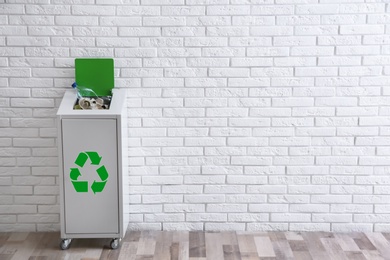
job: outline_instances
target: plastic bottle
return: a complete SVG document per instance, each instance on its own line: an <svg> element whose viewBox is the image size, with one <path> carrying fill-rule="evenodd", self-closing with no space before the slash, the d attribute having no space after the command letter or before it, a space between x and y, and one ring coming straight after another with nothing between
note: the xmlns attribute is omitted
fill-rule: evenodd
<svg viewBox="0 0 390 260"><path fill-rule="evenodd" d="M72 89L73 88L77 90L77 96L79 99L82 98L87 98L85 97L92 98L98 98L98 95L91 89L77 85L77 84L75 81L72 85Z"/></svg>
<svg viewBox="0 0 390 260"><path fill-rule="evenodd" d="M75 81L72 85L73 88L76 89L77 93L77 100L74 109L103 109L104 101L102 98L98 97L96 93L91 89L84 87L80 86L79 87Z"/></svg>

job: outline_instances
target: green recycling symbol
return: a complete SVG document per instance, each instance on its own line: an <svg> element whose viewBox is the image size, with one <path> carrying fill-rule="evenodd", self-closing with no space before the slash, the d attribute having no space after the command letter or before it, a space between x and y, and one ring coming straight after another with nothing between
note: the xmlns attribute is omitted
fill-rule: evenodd
<svg viewBox="0 0 390 260"><path fill-rule="evenodd" d="M75 164L81 168L83 168L89 157L92 165L99 165L102 157L96 152L90 151L80 152L78 156L75 161ZM89 186L88 181L77 180L81 175L79 168L70 168L70 178L74 188L78 192L88 192L88 188ZM104 165L101 165L96 171L101 181L94 181L91 186L91 190L96 194L97 192L101 192L103 191L109 176L108 172Z"/></svg>

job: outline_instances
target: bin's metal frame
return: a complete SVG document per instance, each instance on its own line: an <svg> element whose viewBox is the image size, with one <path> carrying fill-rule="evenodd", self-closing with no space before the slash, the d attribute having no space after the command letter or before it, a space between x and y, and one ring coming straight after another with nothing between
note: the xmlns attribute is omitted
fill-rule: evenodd
<svg viewBox="0 0 390 260"><path fill-rule="evenodd" d="M128 164L127 160L128 156L127 135L127 122L126 89L112 89L112 100L109 110L74 110L73 107L77 99L77 94L75 90L66 91L57 113L58 127L58 142L59 164L60 205L61 222L61 249L68 249L73 238L112 238L110 245L113 249L118 248L120 239L124 237L129 223L129 217ZM117 157L118 182L119 222L119 233L98 233L98 229L96 233L66 233L65 224L65 198L66 196L64 186L65 171L63 158L62 121L64 119L116 119L117 131Z"/></svg>

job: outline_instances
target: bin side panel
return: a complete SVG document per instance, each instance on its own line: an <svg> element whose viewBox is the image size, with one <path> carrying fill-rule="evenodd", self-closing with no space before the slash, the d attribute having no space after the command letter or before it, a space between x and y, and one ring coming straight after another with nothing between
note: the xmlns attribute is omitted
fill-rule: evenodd
<svg viewBox="0 0 390 260"><path fill-rule="evenodd" d="M117 138L116 119L62 119L63 157L64 172L63 179L64 187L65 221L65 232L68 234L119 233L119 204L118 197Z"/></svg>
<svg viewBox="0 0 390 260"><path fill-rule="evenodd" d="M128 135L127 131L128 127L127 120L127 106L123 106L122 113L120 119L119 118L121 132L120 135L122 139L120 143L120 150L119 154L123 154L120 156L122 163L122 184L120 185L122 188L122 201L121 205L123 205L121 235L124 236L126 232L129 223L130 205L130 193L129 189L130 185L129 179L128 162L127 157L128 159Z"/></svg>

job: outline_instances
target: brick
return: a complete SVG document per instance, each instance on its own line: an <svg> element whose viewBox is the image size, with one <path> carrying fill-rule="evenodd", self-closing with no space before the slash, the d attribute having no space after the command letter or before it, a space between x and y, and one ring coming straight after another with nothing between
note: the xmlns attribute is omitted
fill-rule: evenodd
<svg viewBox="0 0 390 260"><path fill-rule="evenodd" d="M10 46L49 46L50 44L50 39L47 37L27 37L29 38L16 36L13 37L11 36L7 38L7 45Z"/></svg>
<svg viewBox="0 0 390 260"><path fill-rule="evenodd" d="M28 31L29 35L51 36L53 35L60 36L68 36L72 35L72 27L70 26L52 26L48 27L44 26L32 26L28 28Z"/></svg>
<svg viewBox="0 0 390 260"><path fill-rule="evenodd" d="M269 220L269 218L268 214L264 214L238 213L231 213L233 214L228 214L228 221L235 222L268 222Z"/></svg>
<svg viewBox="0 0 390 260"><path fill-rule="evenodd" d="M373 230L373 224L359 224L361 223L356 224L344 223L340 224L334 223L336 224L332 224L332 231L335 232L351 232L352 230L356 232L372 232Z"/></svg>
<svg viewBox="0 0 390 260"><path fill-rule="evenodd" d="M321 46L317 47L296 47L291 50L291 55L294 56L329 56L333 55L334 51L334 47L326 46Z"/></svg>
<svg viewBox="0 0 390 260"><path fill-rule="evenodd" d="M349 14L351 15L345 14L332 14L328 15L323 15L321 16L321 20L323 24L336 24L334 25L343 24L363 24L366 22L366 18L365 15L357 14Z"/></svg>
<svg viewBox="0 0 390 260"><path fill-rule="evenodd" d="M205 7L199 6L162 6L162 10L161 13L162 15L173 16L191 16L196 15L196 16L205 14Z"/></svg>
<svg viewBox="0 0 390 260"><path fill-rule="evenodd" d="M276 19L276 24L279 25L315 25L320 24L320 16L318 15L313 15L307 14L309 15L295 15L277 16Z"/></svg>
<svg viewBox="0 0 390 260"><path fill-rule="evenodd" d="M205 185L204 190L205 193L223 194L236 193L243 193L244 189L245 191L245 186L243 185Z"/></svg>
<svg viewBox="0 0 390 260"><path fill-rule="evenodd" d="M205 174L213 174L211 175L220 174L224 174L228 175L233 174L242 174L243 170L242 166L202 166L202 173Z"/></svg>
<svg viewBox="0 0 390 260"><path fill-rule="evenodd" d="M205 226L205 230L210 231L228 231L241 230L245 230L245 224L243 223L206 223Z"/></svg>
<svg viewBox="0 0 390 260"><path fill-rule="evenodd" d="M250 56L262 57L287 56L289 55L289 49L285 47L249 47L247 51L247 55Z"/></svg>
<svg viewBox="0 0 390 260"><path fill-rule="evenodd" d="M188 66L193 67L228 67L229 65L229 59L225 58L188 58L187 61Z"/></svg>
<svg viewBox="0 0 390 260"><path fill-rule="evenodd" d="M225 176L221 175L200 176L198 175L189 175L184 177L184 183L189 184L224 184L225 182Z"/></svg>
<svg viewBox="0 0 390 260"><path fill-rule="evenodd" d="M227 99L209 98L189 98L185 99L185 106L188 107L226 107L227 105Z"/></svg>
<svg viewBox="0 0 390 260"><path fill-rule="evenodd" d="M168 136L195 136L193 137L200 136L207 136L209 132L208 129L204 128L187 128L183 129L179 128L171 128L169 129L168 130Z"/></svg>
<svg viewBox="0 0 390 260"><path fill-rule="evenodd" d="M157 166L172 165L176 166L177 165L186 165L187 163L186 157L177 157L173 158L169 157L146 157L146 165ZM152 182L154 181L152 180L147 180ZM168 182L170 182L170 180L166 180ZM172 181L174 182L174 180L171 180Z"/></svg>
<svg viewBox="0 0 390 260"><path fill-rule="evenodd" d="M205 16L187 17L187 25L190 26L222 26L231 25L231 18L228 16L214 16L209 15ZM243 25L241 24L235 24L238 25ZM200 10L202 9L197 9Z"/></svg>
<svg viewBox="0 0 390 260"><path fill-rule="evenodd" d="M97 15L101 16L102 15L115 15L115 7L113 6L103 6L95 5L97 6L91 5L76 5L72 6L72 14L75 15L81 15L86 16Z"/></svg>
<svg viewBox="0 0 390 260"><path fill-rule="evenodd" d="M232 176L227 176L227 183L230 184L266 184L267 182L268 181L266 176L244 176L238 175L240 176L234 175Z"/></svg>
<svg viewBox="0 0 390 260"><path fill-rule="evenodd" d="M288 230L288 224L286 223L248 223L247 226L247 230L250 231L259 231L263 232L272 231L284 231Z"/></svg>
<svg viewBox="0 0 390 260"><path fill-rule="evenodd" d="M238 196L236 195L226 195L226 202L233 203L265 203L267 200L266 195L254 194L246 194ZM263 186L262 184L261 187ZM244 213L247 214L249 213Z"/></svg>
<svg viewBox="0 0 390 260"><path fill-rule="evenodd" d="M311 45L315 45L316 39L315 37L311 36L289 36L285 37L274 37L274 45L277 46L298 46Z"/></svg>
<svg viewBox="0 0 390 260"><path fill-rule="evenodd" d="M358 175L371 174L373 173L373 169L372 167L364 166L331 166L330 169L330 174L341 174Z"/></svg>
<svg viewBox="0 0 390 260"><path fill-rule="evenodd" d="M185 216L183 215L185 214L175 213L162 213L158 214L154 213L156 214L145 214L144 219L145 222L177 222L184 221Z"/></svg>
<svg viewBox="0 0 390 260"><path fill-rule="evenodd" d="M204 230L203 223L190 223L184 222L182 223L163 223L163 230L166 231L171 231L175 230L179 231L188 230L186 231L200 230ZM158 230L160 229L155 229Z"/></svg>
<svg viewBox="0 0 390 260"><path fill-rule="evenodd" d="M143 0L140 2L144 5L158 5L156 4L163 5L182 5L184 4L184 0Z"/></svg>
<svg viewBox="0 0 390 260"><path fill-rule="evenodd" d="M189 157L188 160L189 165L211 165L209 164L215 165L213 164L220 165L227 165L229 161L229 157L227 156L217 156L213 157L205 156L200 156L196 157Z"/></svg>
<svg viewBox="0 0 390 260"><path fill-rule="evenodd" d="M310 177L308 176L270 176L269 179L269 183L272 184L286 184L284 185L291 184L300 185L305 184L305 185L310 183ZM298 198L303 196L299 196L296 198Z"/></svg>
<svg viewBox="0 0 390 260"><path fill-rule="evenodd" d="M340 213L369 213L373 212L373 207L372 205L368 205L350 204L332 204L331 207L331 212Z"/></svg>
<svg viewBox="0 0 390 260"><path fill-rule="evenodd" d="M372 194L373 192L373 188L369 186L365 186L359 185L361 186L355 185L333 185L331 188L331 193L336 194Z"/></svg>
<svg viewBox="0 0 390 260"><path fill-rule="evenodd" d="M379 46L339 46L337 47L336 48L336 54L339 55L373 55L378 54L380 53L380 49Z"/></svg>
<svg viewBox="0 0 390 260"><path fill-rule="evenodd" d="M189 221L204 221L223 222L227 221L227 214L221 213L187 213L186 216L186 220Z"/></svg>
<svg viewBox="0 0 390 260"><path fill-rule="evenodd" d="M272 45L271 38L269 37L231 37L229 42L231 46L270 46Z"/></svg>
<svg viewBox="0 0 390 260"><path fill-rule="evenodd" d="M162 30L162 35L165 36L204 36L205 34L205 28L193 27L163 27Z"/></svg>
<svg viewBox="0 0 390 260"><path fill-rule="evenodd" d="M235 25L248 25L253 26L260 25L258 26L271 25L275 25L275 17L271 16L233 16L233 20L232 24Z"/></svg>
<svg viewBox="0 0 390 260"><path fill-rule="evenodd" d="M249 211L252 212L261 212L265 213L272 212L287 212L288 210L288 205L286 204L276 204L268 203L266 204L250 204L249 207Z"/></svg>
<svg viewBox="0 0 390 260"><path fill-rule="evenodd" d="M250 12L250 7L248 6L236 6L232 5L234 6L208 6L207 9L207 14L212 15L248 15Z"/></svg>
<svg viewBox="0 0 390 260"><path fill-rule="evenodd" d="M328 213L329 211L329 204L326 204L323 203L319 204L291 204L290 207L290 212L298 212L317 213L322 213L320 212ZM336 205L342 205L340 204L334 204L331 206Z"/></svg>
<svg viewBox="0 0 390 260"><path fill-rule="evenodd" d="M331 14L338 13L339 11L339 5L333 4L325 4L317 5L319 4L315 5L298 5L296 9L296 13L299 14L311 14L309 15L318 14Z"/></svg>
<svg viewBox="0 0 390 260"><path fill-rule="evenodd" d="M212 36L248 36L250 35L249 28L247 27L229 26L231 27L211 27L211 26L206 28L206 34Z"/></svg>
<svg viewBox="0 0 390 260"><path fill-rule="evenodd" d="M289 185L288 192L291 194L328 194L329 192L329 186L325 185L291 185L290 187Z"/></svg>
<svg viewBox="0 0 390 260"><path fill-rule="evenodd" d="M274 160L274 164L277 165L310 165L314 163L314 157L306 156L307 157L300 156L302 157L293 157L285 156L281 156L279 157L275 157Z"/></svg>
<svg viewBox="0 0 390 260"><path fill-rule="evenodd" d="M181 26L186 24L186 21L184 17L144 17L143 20L143 25L146 26Z"/></svg>
<svg viewBox="0 0 390 260"><path fill-rule="evenodd" d="M257 67L266 66L270 66L274 63L272 63L272 58L231 58L231 66L234 67L245 67L249 66L252 67L256 66Z"/></svg>
<svg viewBox="0 0 390 260"><path fill-rule="evenodd" d="M325 231L330 231L330 224L328 223L293 223L289 225L291 231L302 231L306 232Z"/></svg>
<svg viewBox="0 0 390 260"><path fill-rule="evenodd" d="M247 205L243 204L208 204L206 207L206 212L217 212L215 213L226 212L230 213L233 212L246 212L247 210Z"/></svg>
<svg viewBox="0 0 390 260"><path fill-rule="evenodd" d="M374 4L366 3L356 3L354 4L340 4L340 13L372 13L383 12L385 7L384 4L380 3L372 3Z"/></svg>
<svg viewBox="0 0 390 260"><path fill-rule="evenodd" d="M311 214L299 213L271 213L270 216L271 221L278 222L310 222L311 220Z"/></svg>
<svg viewBox="0 0 390 260"><path fill-rule="evenodd" d="M185 139L185 145L188 146L224 146L226 143L226 138L222 137L197 137L199 138L193 137L189 137Z"/></svg>
<svg viewBox="0 0 390 260"><path fill-rule="evenodd" d="M202 51L202 56L211 57L230 57L243 56L245 52L245 49L243 48L231 47L222 47L220 48L203 48Z"/></svg>

